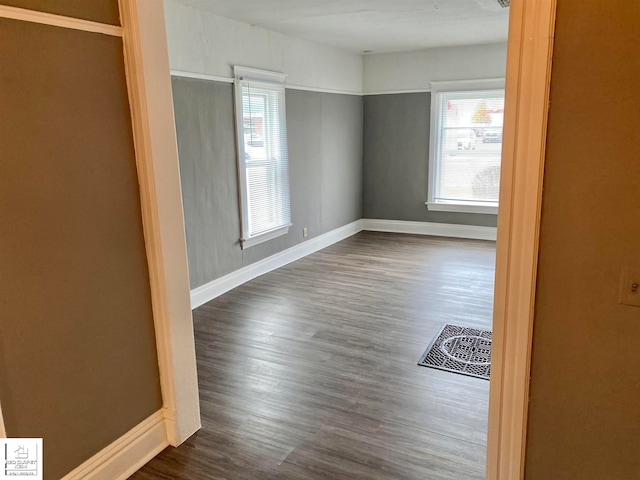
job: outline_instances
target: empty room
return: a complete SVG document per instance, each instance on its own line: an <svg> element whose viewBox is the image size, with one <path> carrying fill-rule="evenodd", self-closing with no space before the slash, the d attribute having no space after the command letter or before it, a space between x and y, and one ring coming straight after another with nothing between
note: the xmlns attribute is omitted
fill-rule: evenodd
<svg viewBox="0 0 640 480"><path fill-rule="evenodd" d="M215 2L178 0L165 3L192 300L203 428L181 448L166 452L143 469L135 478L434 478L484 479L488 412L491 327L508 16L509 9L494 0L446 2ZM429 346L433 348L423 361L436 369L418 365Z"/></svg>
<svg viewBox="0 0 640 480"><path fill-rule="evenodd" d="M637 368L640 352L633 341L640 333L640 220L637 209L639 136L633 131L640 104L637 87L640 4L618 0L585 3L578 0L350 0L346 1L286 0L0 0L0 329L0 477L60 480L243 479L330 479L627 480L640 478Z"/></svg>

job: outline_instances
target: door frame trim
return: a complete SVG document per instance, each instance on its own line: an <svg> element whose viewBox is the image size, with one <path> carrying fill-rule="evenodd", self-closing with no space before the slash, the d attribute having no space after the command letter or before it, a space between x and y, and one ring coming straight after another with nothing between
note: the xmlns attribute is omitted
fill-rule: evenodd
<svg viewBox="0 0 640 480"><path fill-rule="evenodd" d="M6 438L7 436L2 413L1 404L0 406L0 438Z"/></svg>
<svg viewBox="0 0 640 480"><path fill-rule="evenodd" d="M493 359L490 385L489 420L487 446L487 480L522 480L524 475L531 355L538 254L539 234L553 45L557 0L511 0L507 62L505 116L499 208L493 327Z"/></svg>
<svg viewBox="0 0 640 480"><path fill-rule="evenodd" d="M124 55L129 96L132 113L134 142L139 183L143 224L149 271L157 351L167 439L170 445L177 447L201 427L193 325L191 309L183 209L166 30L163 3L144 0L119 0L123 32Z"/></svg>
<svg viewBox="0 0 640 480"><path fill-rule="evenodd" d="M0 18L5 18L30 22L76 30L95 33L99 33L111 36L122 37L122 29L120 26L107 24L65 16L39 11L15 7L0 5Z"/></svg>

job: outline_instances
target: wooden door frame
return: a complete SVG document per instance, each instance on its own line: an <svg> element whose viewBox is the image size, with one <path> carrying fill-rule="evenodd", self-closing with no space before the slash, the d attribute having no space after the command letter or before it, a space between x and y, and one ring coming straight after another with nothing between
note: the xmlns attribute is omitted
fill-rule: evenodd
<svg viewBox="0 0 640 480"><path fill-rule="evenodd" d="M515 480L524 478L531 353L537 269L539 233L553 44L557 0L511 0L506 83L505 121L504 126L498 228L493 327L492 368L490 385L489 422L487 445L487 480Z"/></svg>
<svg viewBox="0 0 640 480"><path fill-rule="evenodd" d="M7 436L2 413L1 404L0 406L0 438L6 438Z"/></svg>
<svg viewBox="0 0 640 480"><path fill-rule="evenodd" d="M191 308L183 209L165 19L163 3L159 1L137 0L119 0L129 98L131 106L145 241L149 270L164 416L168 443L177 447L201 427L193 325Z"/></svg>

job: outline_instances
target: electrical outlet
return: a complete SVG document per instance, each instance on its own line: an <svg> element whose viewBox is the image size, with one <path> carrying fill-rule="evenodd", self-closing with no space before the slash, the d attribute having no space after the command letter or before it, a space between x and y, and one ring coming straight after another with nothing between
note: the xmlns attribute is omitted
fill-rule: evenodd
<svg viewBox="0 0 640 480"><path fill-rule="evenodd" d="M640 306L640 268L633 268L627 267L622 270L620 285L619 303L632 306Z"/></svg>
<svg viewBox="0 0 640 480"><path fill-rule="evenodd" d="M308 236L308 231L307 227L304 227L303 230L303 238L307 238Z"/></svg>

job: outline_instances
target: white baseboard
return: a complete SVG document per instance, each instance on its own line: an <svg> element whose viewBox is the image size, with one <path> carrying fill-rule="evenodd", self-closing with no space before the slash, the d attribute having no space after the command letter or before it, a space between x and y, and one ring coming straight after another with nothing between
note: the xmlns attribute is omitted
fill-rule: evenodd
<svg viewBox="0 0 640 480"><path fill-rule="evenodd" d="M168 446L164 417L162 409L151 416L62 478L62 480L125 480Z"/></svg>
<svg viewBox="0 0 640 480"><path fill-rule="evenodd" d="M415 234L462 238L488 240L496 240L496 228L453 224L388 220L366 219L361 219L297 245L260 261L242 268L197 288L191 290L191 305L194 309L246 282L347 238L363 230Z"/></svg>
<svg viewBox="0 0 640 480"><path fill-rule="evenodd" d="M495 241L497 236L497 227L492 227L439 223L408 221L369 219L362 219L362 229L368 231L374 231L400 233L426 235L450 237L471 239L490 240Z"/></svg>
<svg viewBox="0 0 640 480"><path fill-rule="evenodd" d="M197 288L191 290L191 302L192 310L236 287L259 276L269 272L354 235L362 230L362 219L308 240L288 249L240 269Z"/></svg>

